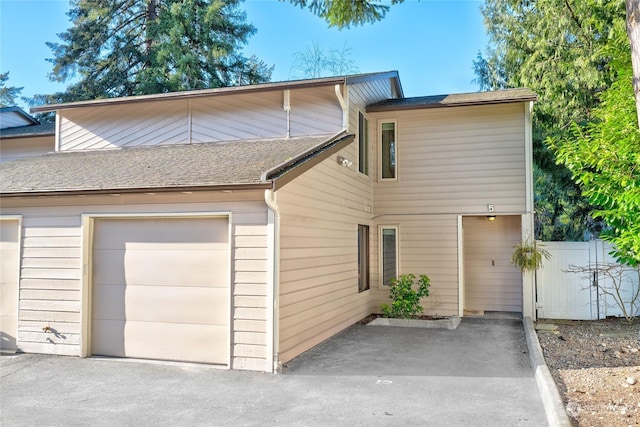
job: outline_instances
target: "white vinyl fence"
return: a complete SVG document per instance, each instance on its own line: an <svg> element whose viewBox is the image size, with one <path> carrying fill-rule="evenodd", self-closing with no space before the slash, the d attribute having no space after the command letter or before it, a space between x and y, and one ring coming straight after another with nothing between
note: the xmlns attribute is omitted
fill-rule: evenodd
<svg viewBox="0 0 640 427"><path fill-rule="evenodd" d="M606 266L616 262L608 253L611 249L611 245L600 240L585 242L537 242L552 255L550 260L544 260L541 269L537 271L536 278L538 318L584 320L602 319L609 316L622 317L623 312L612 296L606 293L614 291L613 281L602 272ZM628 302L638 290L638 271L631 268L624 268L618 280L621 284L622 298L626 302L627 311L640 316L640 297L632 307ZM577 268L590 268L592 273L584 272L580 273L571 272ZM593 284L597 282L602 289Z"/></svg>

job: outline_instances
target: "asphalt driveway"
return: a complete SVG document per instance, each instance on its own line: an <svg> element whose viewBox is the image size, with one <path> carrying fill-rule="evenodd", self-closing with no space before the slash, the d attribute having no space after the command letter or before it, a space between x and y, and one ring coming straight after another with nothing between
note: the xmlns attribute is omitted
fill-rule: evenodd
<svg viewBox="0 0 640 427"><path fill-rule="evenodd" d="M290 362L279 375L223 370L192 364L162 364L118 360L31 355L0 356L0 424L4 426L146 426L192 426L196 425L233 426L547 426L544 409L529 362L522 322L517 320L465 319L456 330L406 328L356 325Z"/></svg>

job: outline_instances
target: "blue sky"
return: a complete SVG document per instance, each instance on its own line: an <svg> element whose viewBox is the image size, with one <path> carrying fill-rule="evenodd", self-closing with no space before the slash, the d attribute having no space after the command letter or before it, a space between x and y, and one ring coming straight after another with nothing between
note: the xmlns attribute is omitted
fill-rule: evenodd
<svg viewBox="0 0 640 427"><path fill-rule="evenodd" d="M303 52L315 42L325 49L347 47L351 49L351 56L361 72L398 70L406 96L415 96L477 91L472 66L478 51L485 51L487 40L480 11L482 0L406 0L401 4L393 6L385 19L377 23L343 30L329 29L326 23L308 11L296 7L287 2L272 0L246 0L241 6L246 12L248 21L257 28L257 33L250 40L244 51L246 55L254 54L270 65L275 65L272 81L287 80L297 75L293 69L295 52ZM45 41L59 42L57 35L71 26L67 14L70 3L66 0L0 0L0 72L10 71L9 86L23 87L22 96L64 90L65 84L53 84L46 79L52 65L45 59L53 57Z"/></svg>

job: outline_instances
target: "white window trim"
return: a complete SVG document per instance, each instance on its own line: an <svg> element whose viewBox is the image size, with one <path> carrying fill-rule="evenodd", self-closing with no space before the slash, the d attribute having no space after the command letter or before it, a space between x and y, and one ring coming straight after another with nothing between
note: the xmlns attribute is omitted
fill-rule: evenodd
<svg viewBox="0 0 640 427"><path fill-rule="evenodd" d="M369 118L364 111L358 109L357 120L358 124L357 126L358 132L357 139L358 143L356 144L357 148L356 150L357 166L357 172L360 176L367 177L371 176L371 154L370 133L368 128L367 131L367 141L365 141L368 146L367 161L368 163L366 168L368 173L364 173L360 171L360 139L361 135L360 122L360 113L366 122L367 129L369 126Z"/></svg>
<svg viewBox="0 0 640 427"><path fill-rule="evenodd" d="M384 254L383 245L383 230L390 229L395 230L395 238L396 268L396 280L399 276L400 261L399 242L399 225L380 225L378 229L379 241L379 254L378 258L379 272L379 288L387 289L390 287L384 284L383 273L384 260L383 258Z"/></svg>
<svg viewBox="0 0 640 427"><path fill-rule="evenodd" d="M398 158L399 160L398 126L397 119L379 119L377 125L377 134L378 148L377 152L378 162L377 172L379 180L382 182L390 182L398 180L399 165ZM382 175L383 162L382 147L382 123L393 123L395 131L395 173L393 178L383 178Z"/></svg>

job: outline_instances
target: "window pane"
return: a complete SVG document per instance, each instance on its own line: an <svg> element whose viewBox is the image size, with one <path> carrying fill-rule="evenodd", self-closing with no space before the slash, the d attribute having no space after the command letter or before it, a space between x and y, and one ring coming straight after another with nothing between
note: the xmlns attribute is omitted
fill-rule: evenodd
<svg viewBox="0 0 640 427"><path fill-rule="evenodd" d="M365 225L359 225L358 228L358 288L359 292L370 289L369 288L369 227Z"/></svg>
<svg viewBox="0 0 640 427"><path fill-rule="evenodd" d="M359 114L359 162L358 166L359 168L359 172L368 175L368 121L361 112Z"/></svg>
<svg viewBox="0 0 640 427"><path fill-rule="evenodd" d="M396 177L396 155L395 148L396 140L395 123L382 123L381 132L381 136L382 160L381 165L382 171L381 175L383 179L392 179Z"/></svg>
<svg viewBox="0 0 640 427"><path fill-rule="evenodd" d="M382 229L382 284L385 286L389 286L391 279L397 278L397 242L396 229Z"/></svg>

